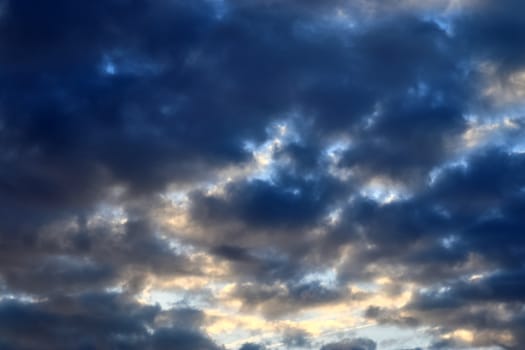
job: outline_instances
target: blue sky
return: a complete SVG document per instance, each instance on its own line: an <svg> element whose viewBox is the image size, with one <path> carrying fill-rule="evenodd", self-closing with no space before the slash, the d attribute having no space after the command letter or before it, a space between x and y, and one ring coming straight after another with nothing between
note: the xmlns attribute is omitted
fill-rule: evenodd
<svg viewBox="0 0 525 350"><path fill-rule="evenodd" d="M517 350L525 348L525 102L525 5L519 0L357 0L114 0L72 1L0 0L0 348L18 350L48 349L305 350Z"/></svg>

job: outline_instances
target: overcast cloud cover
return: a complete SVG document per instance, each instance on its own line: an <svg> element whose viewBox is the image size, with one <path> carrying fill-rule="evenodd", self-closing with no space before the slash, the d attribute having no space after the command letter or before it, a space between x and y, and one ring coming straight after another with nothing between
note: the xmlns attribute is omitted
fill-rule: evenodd
<svg viewBox="0 0 525 350"><path fill-rule="evenodd" d="M523 0L99 0L83 1L0 0L0 350L92 349L259 350L279 349L350 350L525 349L525 21Z"/></svg>

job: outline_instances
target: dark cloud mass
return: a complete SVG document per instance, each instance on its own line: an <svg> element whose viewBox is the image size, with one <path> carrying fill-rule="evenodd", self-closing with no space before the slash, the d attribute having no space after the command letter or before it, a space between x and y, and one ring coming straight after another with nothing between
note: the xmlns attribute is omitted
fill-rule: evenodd
<svg viewBox="0 0 525 350"><path fill-rule="evenodd" d="M172 349L174 345L178 349L220 349L212 341L194 330L174 327L157 329L154 333L148 332L148 327L152 327L161 310L156 306L144 306L128 300L116 294L83 294L73 297L57 297L44 302L25 303L6 300L0 304L0 333L8 348L19 349L157 349Z"/></svg>
<svg viewBox="0 0 525 350"><path fill-rule="evenodd" d="M142 349L213 350L308 349L337 350L454 349L523 349L525 345L525 108L525 5L519 0L356 1L202 0L190 1L116 0L72 1L0 0L0 349Z"/></svg>
<svg viewBox="0 0 525 350"><path fill-rule="evenodd" d="M322 346L321 350L376 350L376 343L370 339L364 338L356 338L349 340L344 340L336 343L332 343Z"/></svg>

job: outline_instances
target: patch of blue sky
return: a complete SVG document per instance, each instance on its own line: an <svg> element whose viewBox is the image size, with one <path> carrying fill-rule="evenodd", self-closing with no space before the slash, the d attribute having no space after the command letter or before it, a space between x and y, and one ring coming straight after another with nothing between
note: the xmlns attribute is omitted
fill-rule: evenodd
<svg viewBox="0 0 525 350"><path fill-rule="evenodd" d="M113 286L105 288L105 292L109 293L113 293L118 294L123 293L124 289L125 288L121 285L116 285L118 286Z"/></svg>
<svg viewBox="0 0 525 350"><path fill-rule="evenodd" d="M197 250L194 246L187 244L176 238L170 235L162 235L161 238L166 240L168 246L171 251L177 254L192 254L196 252Z"/></svg>
<svg viewBox="0 0 525 350"><path fill-rule="evenodd" d="M163 310L169 309L181 304L181 302L185 306L194 306L192 305L187 305L183 302L188 300L185 297L185 292L181 291L152 290L146 298L146 301L151 304L158 304ZM195 303L195 300L191 299L192 303Z"/></svg>
<svg viewBox="0 0 525 350"><path fill-rule="evenodd" d="M460 240L458 236L456 235L448 235L440 239L440 242L442 246L446 249L451 249L458 244Z"/></svg>
<svg viewBox="0 0 525 350"><path fill-rule="evenodd" d="M514 146L511 148L511 152L517 154L525 154L525 142Z"/></svg>
<svg viewBox="0 0 525 350"><path fill-rule="evenodd" d="M433 341L432 337L427 332L427 328L412 329L381 325L377 325L361 329L355 330L355 337L363 337L373 339L378 344L378 348L382 350L396 350L404 348L415 348L420 347L425 348L430 345Z"/></svg>
<svg viewBox="0 0 525 350"><path fill-rule="evenodd" d="M326 146L323 153L328 157L333 159L341 156L341 154L348 150L351 146L351 142L349 138L340 138L333 141Z"/></svg>
<svg viewBox="0 0 525 350"><path fill-rule="evenodd" d="M252 169L246 177L248 180L255 179L272 182L278 167L284 160L279 160L275 159L275 153L281 149L286 145L299 140L299 135L288 120L281 120L270 123L266 128L267 138L264 142L258 144L251 140L245 140L243 144L244 150L252 154L254 162Z"/></svg>
<svg viewBox="0 0 525 350"><path fill-rule="evenodd" d="M433 168L429 173L428 178L428 183L431 187L446 170L457 168L460 168L464 170L468 169L469 165L466 157L463 156L451 161L450 161L438 166Z"/></svg>
<svg viewBox="0 0 525 350"><path fill-rule="evenodd" d="M359 282L352 283L352 288L355 289L369 293L378 293L380 290L380 286L376 283L370 281L370 282L359 281Z"/></svg>
<svg viewBox="0 0 525 350"><path fill-rule="evenodd" d="M7 301L15 301L23 303L35 303L41 301L41 300L35 297L35 296L23 294L5 293L0 293L0 302Z"/></svg>
<svg viewBox="0 0 525 350"><path fill-rule="evenodd" d="M333 209L327 214L326 219L328 224L332 226L334 226L338 224L340 222L343 211L343 209L342 207L338 207Z"/></svg>
<svg viewBox="0 0 525 350"><path fill-rule="evenodd" d="M455 32L454 34L453 20L452 16L440 13L436 13L438 14L431 14L424 17L427 21L434 23L443 31L450 37L454 36Z"/></svg>
<svg viewBox="0 0 525 350"><path fill-rule="evenodd" d="M117 71L116 69L116 65L112 62L108 60L107 61L103 63L103 71L108 75L115 75Z"/></svg>
<svg viewBox="0 0 525 350"><path fill-rule="evenodd" d="M362 187L360 191L361 196L375 201L381 204L388 204L396 201L410 198L410 193L404 190L400 187L393 184L389 184L378 181L372 181L372 182Z"/></svg>
<svg viewBox="0 0 525 350"><path fill-rule="evenodd" d="M489 147L497 147L510 149L514 148L517 144L523 143L525 136L525 118L520 115L506 113L495 116L469 116L465 118L468 124L468 128L463 134L464 148L459 150L459 153L466 154L474 152L482 148Z"/></svg>
<svg viewBox="0 0 525 350"><path fill-rule="evenodd" d="M337 284L337 271L333 268L328 268L330 269L325 269L307 274L302 277L301 282L304 283L318 283L322 286L328 288L335 287Z"/></svg>
<svg viewBox="0 0 525 350"><path fill-rule="evenodd" d="M109 223L115 226L118 226L126 223L128 218L124 208L121 206L105 202L98 204L94 213L88 220L88 225L92 224L103 223Z"/></svg>
<svg viewBox="0 0 525 350"><path fill-rule="evenodd" d="M192 308L200 310L204 310L209 307L210 307L209 296L204 290L200 291L177 290L173 289L168 290L164 289L152 289L147 294L145 301L149 304L158 304L162 309L167 310L171 308Z"/></svg>
<svg viewBox="0 0 525 350"><path fill-rule="evenodd" d="M344 181L351 177L353 171L350 169L341 168L338 164L345 151L347 151L351 146L351 141L349 137L341 137L332 141L325 147L323 151L323 155L324 159L328 162L329 166L328 170L331 175Z"/></svg>
<svg viewBox="0 0 525 350"><path fill-rule="evenodd" d="M172 190L162 194L162 198L163 198L171 202L171 204L178 205L183 205L188 203L188 192L184 190Z"/></svg>

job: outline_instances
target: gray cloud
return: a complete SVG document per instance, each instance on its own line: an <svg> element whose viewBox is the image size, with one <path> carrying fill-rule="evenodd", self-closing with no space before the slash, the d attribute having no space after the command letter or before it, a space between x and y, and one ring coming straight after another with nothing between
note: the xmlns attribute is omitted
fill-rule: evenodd
<svg viewBox="0 0 525 350"><path fill-rule="evenodd" d="M322 346L320 350L375 350L377 346L373 340L365 338L354 338L356 339L344 340L336 343L332 343Z"/></svg>
<svg viewBox="0 0 525 350"><path fill-rule="evenodd" d="M430 327L437 342L430 348L462 347L457 341L439 338L463 327L472 331L472 345L521 349L525 343L523 306L525 178L525 157L522 151L523 114L516 102L500 107L487 97L485 67L490 67L494 86L519 83L525 60L525 28L521 1L511 0L505 5L480 0L465 10L446 10L446 0L416 6L410 1L195 1L96 1L77 3L60 0L51 5L31 0L13 0L0 3L0 339L0 347L10 349L169 349L220 349L204 331L206 312L192 307L164 310L135 302L150 280L180 277L210 277L202 261L217 265L219 282L235 285L228 297L242 301L239 313L250 312L274 319L332 303L362 301L372 292L352 292L382 276L394 281L376 292L393 298L410 286L416 291L407 305L398 309L366 305L363 318L404 327ZM288 133L268 156L267 173L244 176L256 159L251 146L270 142L275 122L286 123ZM184 234L165 223L164 211L173 207L169 192L183 193ZM323 343L293 329L278 335L288 347L305 347ZM467 148L464 141L474 118L486 127L487 141ZM323 345L322 350L377 348L372 340L360 338ZM400 194L382 202L363 189L377 183ZM507 128L495 140L489 139L492 128ZM259 349L262 345L247 343L241 349ZM208 191L220 181L221 191Z"/></svg>

